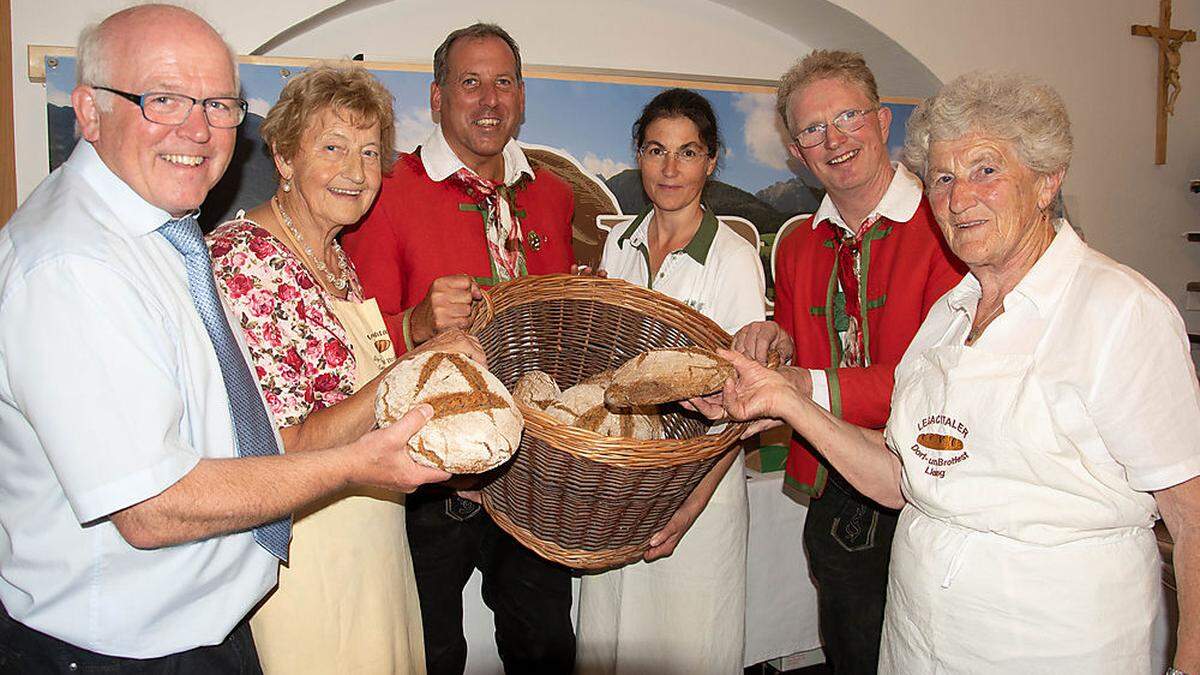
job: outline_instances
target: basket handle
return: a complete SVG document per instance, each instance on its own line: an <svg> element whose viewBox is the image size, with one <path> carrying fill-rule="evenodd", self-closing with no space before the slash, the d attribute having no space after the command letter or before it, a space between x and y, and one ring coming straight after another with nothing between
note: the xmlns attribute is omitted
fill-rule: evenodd
<svg viewBox="0 0 1200 675"><path fill-rule="evenodd" d="M480 288L482 300L473 307L473 314L476 315L472 322L473 325L480 320L479 314L482 313L482 324L487 326L494 318L495 314L493 301L489 289Z"/></svg>

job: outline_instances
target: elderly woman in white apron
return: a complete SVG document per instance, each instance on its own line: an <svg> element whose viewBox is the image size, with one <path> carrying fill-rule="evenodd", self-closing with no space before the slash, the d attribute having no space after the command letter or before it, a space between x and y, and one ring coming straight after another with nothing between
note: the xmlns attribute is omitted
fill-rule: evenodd
<svg viewBox="0 0 1200 675"><path fill-rule="evenodd" d="M891 415L885 435L844 424L790 389L785 379L734 353L739 376L723 393L730 416L782 418L810 439L860 491L886 505L903 508L893 546L880 663L883 673L1151 673L1151 627L1160 609L1160 562L1151 528L1160 513L1174 537L1181 617L1173 668L1200 673L1200 402L1200 394L1183 324L1175 307L1140 274L1087 247L1065 221L1052 219L1052 207L1069 163L1072 142L1065 107L1055 91L1022 77L974 74L957 79L918 108L909 124L905 161L924 179L932 207L948 244L972 272L933 307L897 370Z"/></svg>
<svg viewBox="0 0 1200 675"><path fill-rule="evenodd" d="M358 279L335 238L343 227L357 223L373 203L393 154L393 113L390 93L370 74L359 68L318 67L290 79L262 126L262 134L275 159L281 183L270 201L217 228L208 239L218 287L238 314L267 401L279 426L286 453L314 450L352 441L375 426L373 407L376 384L396 358L375 299L363 298ZM280 570L279 586L250 620L265 673L425 673L425 663L419 606L405 532L403 502L399 494L356 490L296 516L288 568ZM458 331L430 341L422 349L452 349L482 360L478 343Z"/></svg>

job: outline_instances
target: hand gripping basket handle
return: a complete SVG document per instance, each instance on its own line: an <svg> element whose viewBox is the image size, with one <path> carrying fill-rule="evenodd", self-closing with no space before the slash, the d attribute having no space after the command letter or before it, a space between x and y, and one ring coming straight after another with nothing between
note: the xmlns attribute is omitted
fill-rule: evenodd
<svg viewBox="0 0 1200 675"><path fill-rule="evenodd" d="M482 301L474 303L472 308L471 325L474 326L479 323L479 319L482 318L482 323L485 325L493 320L495 315L494 302L488 289L479 288L482 296Z"/></svg>

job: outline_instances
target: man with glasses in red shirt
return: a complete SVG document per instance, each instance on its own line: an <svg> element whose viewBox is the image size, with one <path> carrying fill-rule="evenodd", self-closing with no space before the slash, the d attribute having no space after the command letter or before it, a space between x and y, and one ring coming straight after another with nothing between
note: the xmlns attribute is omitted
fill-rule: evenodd
<svg viewBox="0 0 1200 675"><path fill-rule="evenodd" d="M774 321L751 324L737 334L734 347L762 361L771 348L793 360L784 371L820 405L856 425L883 429L888 417L894 369L932 304L961 279L964 270L940 237L919 178L889 159L887 145L892 112L880 103L874 78L860 54L817 49L781 77L777 106L792 139L788 150L821 181L827 192L816 214L797 226L780 241L776 259ZM890 548L897 515L860 494L797 436L793 436L787 467L788 480L812 497L803 537L818 592L820 629L827 659L835 673L875 673L878 657Z"/></svg>

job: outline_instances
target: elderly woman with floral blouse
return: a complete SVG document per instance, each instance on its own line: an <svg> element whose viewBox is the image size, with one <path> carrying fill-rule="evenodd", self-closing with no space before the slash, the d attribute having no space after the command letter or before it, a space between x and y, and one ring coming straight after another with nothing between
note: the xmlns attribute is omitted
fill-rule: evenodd
<svg viewBox="0 0 1200 675"><path fill-rule="evenodd" d="M374 427L373 401L376 384L396 358L375 300L363 297L358 278L336 239L342 228L357 223L373 203L393 157L393 112L390 92L362 68L321 66L291 78L260 128L273 157L281 181L273 198L217 228L208 239L218 286L240 318L266 400L275 417L287 452L312 451L351 440ZM289 567L280 571L279 586L251 620L263 668L267 673L340 672L423 673L425 664L418 602L406 540L402 497L396 494L362 491L344 494L296 518ZM483 355L475 340L456 330L427 342L421 349L458 350L482 361Z"/></svg>

